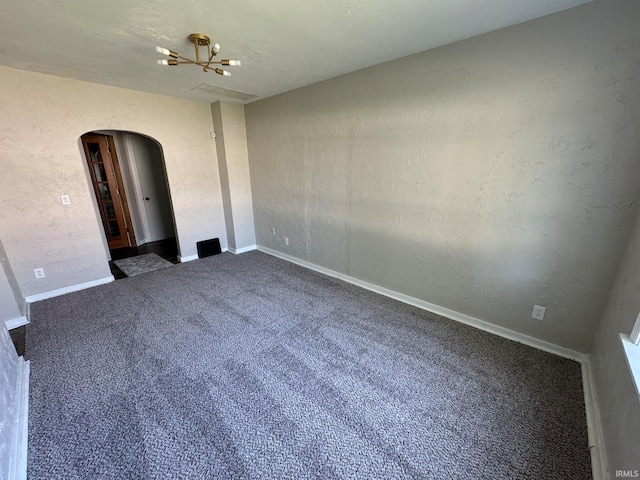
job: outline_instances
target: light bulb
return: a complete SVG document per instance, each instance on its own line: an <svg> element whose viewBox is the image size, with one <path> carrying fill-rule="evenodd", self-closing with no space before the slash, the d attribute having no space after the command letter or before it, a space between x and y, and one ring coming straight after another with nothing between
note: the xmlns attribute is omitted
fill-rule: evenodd
<svg viewBox="0 0 640 480"><path fill-rule="evenodd" d="M160 53L161 54L169 56L171 53L172 52L168 49L158 46L156 46L156 52Z"/></svg>
<svg viewBox="0 0 640 480"><path fill-rule="evenodd" d="M215 43L212 47L212 51L214 54L214 55L218 53L219 52L221 47L219 43Z"/></svg>
<svg viewBox="0 0 640 480"><path fill-rule="evenodd" d="M214 70L217 74L225 76L229 76L232 74L229 72L219 68L215 68L215 70Z"/></svg>
<svg viewBox="0 0 640 480"><path fill-rule="evenodd" d="M161 65L169 65L168 60L164 59L159 59L161 60L157 60L157 63Z"/></svg>
<svg viewBox="0 0 640 480"><path fill-rule="evenodd" d="M221 64L224 65L235 66L239 66L241 65L241 61L237 60L225 60L227 59L223 60L222 59Z"/></svg>

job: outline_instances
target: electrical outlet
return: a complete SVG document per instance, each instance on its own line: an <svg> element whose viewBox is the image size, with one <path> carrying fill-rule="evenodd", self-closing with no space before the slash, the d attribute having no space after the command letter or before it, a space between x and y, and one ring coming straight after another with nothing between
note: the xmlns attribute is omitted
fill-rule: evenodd
<svg viewBox="0 0 640 480"><path fill-rule="evenodd" d="M546 312L546 307L541 306L537 305L534 305L531 317L538 320L543 320Z"/></svg>
<svg viewBox="0 0 640 480"><path fill-rule="evenodd" d="M34 271L34 275L36 279L41 279L46 277L45 273L44 268L37 268L32 271Z"/></svg>
<svg viewBox="0 0 640 480"><path fill-rule="evenodd" d="M289 238L287 237L285 237L284 240L285 245L288 246L289 246Z"/></svg>
<svg viewBox="0 0 640 480"><path fill-rule="evenodd" d="M273 235L277 235L277 232L276 227L272 227L272 233Z"/></svg>

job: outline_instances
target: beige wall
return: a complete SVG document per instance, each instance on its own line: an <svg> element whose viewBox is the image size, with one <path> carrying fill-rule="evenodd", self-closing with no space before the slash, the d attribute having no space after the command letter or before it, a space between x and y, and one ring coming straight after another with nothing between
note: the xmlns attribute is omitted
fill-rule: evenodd
<svg viewBox="0 0 640 480"><path fill-rule="evenodd" d="M23 316L25 303L12 270L11 266L8 261L1 239L0 240L0 325L8 320L12 320Z"/></svg>
<svg viewBox="0 0 640 480"><path fill-rule="evenodd" d="M566 347L587 352L635 214L640 184L640 95L637 56L640 49L640 2L625 1L594 3L405 58L250 104L246 108L248 144L258 244L384 287ZM548 307L543 323L530 318L533 303ZM290 237L290 247L284 247L283 236Z"/></svg>
<svg viewBox="0 0 640 480"><path fill-rule="evenodd" d="M0 327L4 329L4 322L10 320L18 318L22 316L19 305L12 291L6 274L4 270L0 267Z"/></svg>
<svg viewBox="0 0 640 480"><path fill-rule="evenodd" d="M16 351L4 324L0 324L0 376L2 388L0 390L0 433L0 478L4 479L13 478L26 478L26 471L21 471L23 466L21 455L24 447L24 457L26 457L26 440L20 430L26 418L21 416L22 393L20 389L21 383L25 381L24 358L16 356ZM26 466L26 458L24 458L24 466ZM24 439L24 444L19 443Z"/></svg>
<svg viewBox="0 0 640 480"><path fill-rule="evenodd" d="M221 104L221 102L216 102L211 105L211 110L214 129L216 136L216 142L215 140L217 154L222 197L223 201L224 213L227 236L228 247L235 249L236 245L234 222L232 207L230 185L229 180L229 171L226 160L226 153Z"/></svg>
<svg viewBox="0 0 640 480"><path fill-rule="evenodd" d="M628 368L619 336L620 332L629 335L640 312L640 216L636 224L621 262L619 271L609 297L605 311L594 337L594 345L591 357L604 433L609 471L613 479L616 470L640 470L640 402Z"/></svg>
<svg viewBox="0 0 640 480"><path fill-rule="evenodd" d="M218 236L226 246L226 238L214 141L210 137L212 122L208 104L105 86L0 67L0 170L0 235L23 296L28 296L110 276L101 227L93 203L84 163L80 153L79 137L89 130L125 130L141 133L154 138L162 145L172 197L181 257L196 255L196 241ZM32 269L44 266L48 278L35 281ZM61 194L70 194L71 205L63 206L60 201Z"/></svg>
<svg viewBox="0 0 640 480"><path fill-rule="evenodd" d="M244 105L227 102L217 102L211 105L212 116L216 134L216 145L218 156L221 181L229 247L232 252L241 251L247 248L255 248L256 242L247 143Z"/></svg>

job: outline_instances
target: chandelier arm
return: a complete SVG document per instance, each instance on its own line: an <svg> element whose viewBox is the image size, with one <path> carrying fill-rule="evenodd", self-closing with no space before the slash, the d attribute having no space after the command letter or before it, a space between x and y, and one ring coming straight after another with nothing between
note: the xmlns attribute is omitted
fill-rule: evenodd
<svg viewBox="0 0 640 480"><path fill-rule="evenodd" d="M211 71L212 69L208 63L205 63L201 61L200 62L188 59L184 57L179 56L178 58L182 59L182 61L176 61L176 65L188 64L192 64L195 65L202 67L205 72ZM218 64L222 64L222 62L211 62L212 65Z"/></svg>
<svg viewBox="0 0 640 480"><path fill-rule="evenodd" d="M212 62L213 57L216 55L215 51L212 49L210 45L207 45L208 53L208 60L205 67L203 64L203 68L205 68L205 71L208 71L211 64L215 64L220 62Z"/></svg>
<svg viewBox="0 0 640 480"><path fill-rule="evenodd" d="M199 65L201 65L201 62L198 60L195 61L177 54L176 53L176 58L183 60L183 62L177 62L180 63L189 63Z"/></svg>
<svg viewBox="0 0 640 480"><path fill-rule="evenodd" d="M220 75L227 76L231 75L231 73L220 68L213 68L212 65L240 65L240 61L234 60L229 60L213 61L213 59L219 52L221 46L217 43L211 45L209 37L203 34L196 33L189 35L188 39L194 44L196 61L182 56L173 51L160 47L156 47L157 52L170 56L173 59L167 60L160 60L157 62L166 65L190 64L199 66L206 72L212 71ZM207 60L201 60L199 46L206 46L207 52L205 57Z"/></svg>

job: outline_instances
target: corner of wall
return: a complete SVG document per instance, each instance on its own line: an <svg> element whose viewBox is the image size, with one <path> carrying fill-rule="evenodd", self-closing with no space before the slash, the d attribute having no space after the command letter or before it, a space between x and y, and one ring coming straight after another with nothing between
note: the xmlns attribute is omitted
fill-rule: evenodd
<svg viewBox="0 0 640 480"><path fill-rule="evenodd" d="M4 327L0 325L0 373L8 382L7 388L3 388L0 394L0 399L5 407L0 411L1 423L9 428L0 429L0 459L0 478L10 478L21 479L26 478L28 411L28 397L29 363L22 358L17 356L8 332Z"/></svg>
<svg viewBox="0 0 640 480"><path fill-rule="evenodd" d="M26 300L21 291L18 284L1 239L0 240L0 262L2 270L11 291L12 296L15 301L15 305L9 305L10 308L14 307L23 317L26 313ZM10 301L8 297L6 301Z"/></svg>
<svg viewBox="0 0 640 480"><path fill-rule="evenodd" d="M600 405L595 384L591 356L589 355L581 362L582 368L582 372L588 437L592 468L593 480L605 480L609 479L607 459L605 443L600 412Z"/></svg>
<svg viewBox="0 0 640 480"><path fill-rule="evenodd" d="M637 453L640 446L640 406L626 360L623 346L620 341L620 333L630 334L640 310L640 299L637 293L640 286L640 217L638 213L634 227L630 233L613 282L607 297L606 305L595 331L589 365L589 381L591 389L599 452L602 463L602 471L609 472L623 470L640 470Z"/></svg>
<svg viewBox="0 0 640 480"><path fill-rule="evenodd" d="M256 242L252 195L250 178L246 127L244 105L225 102L217 102L211 105L212 120L214 127L219 170L223 197L223 203L227 232L228 248L233 251L239 251L254 246Z"/></svg>

